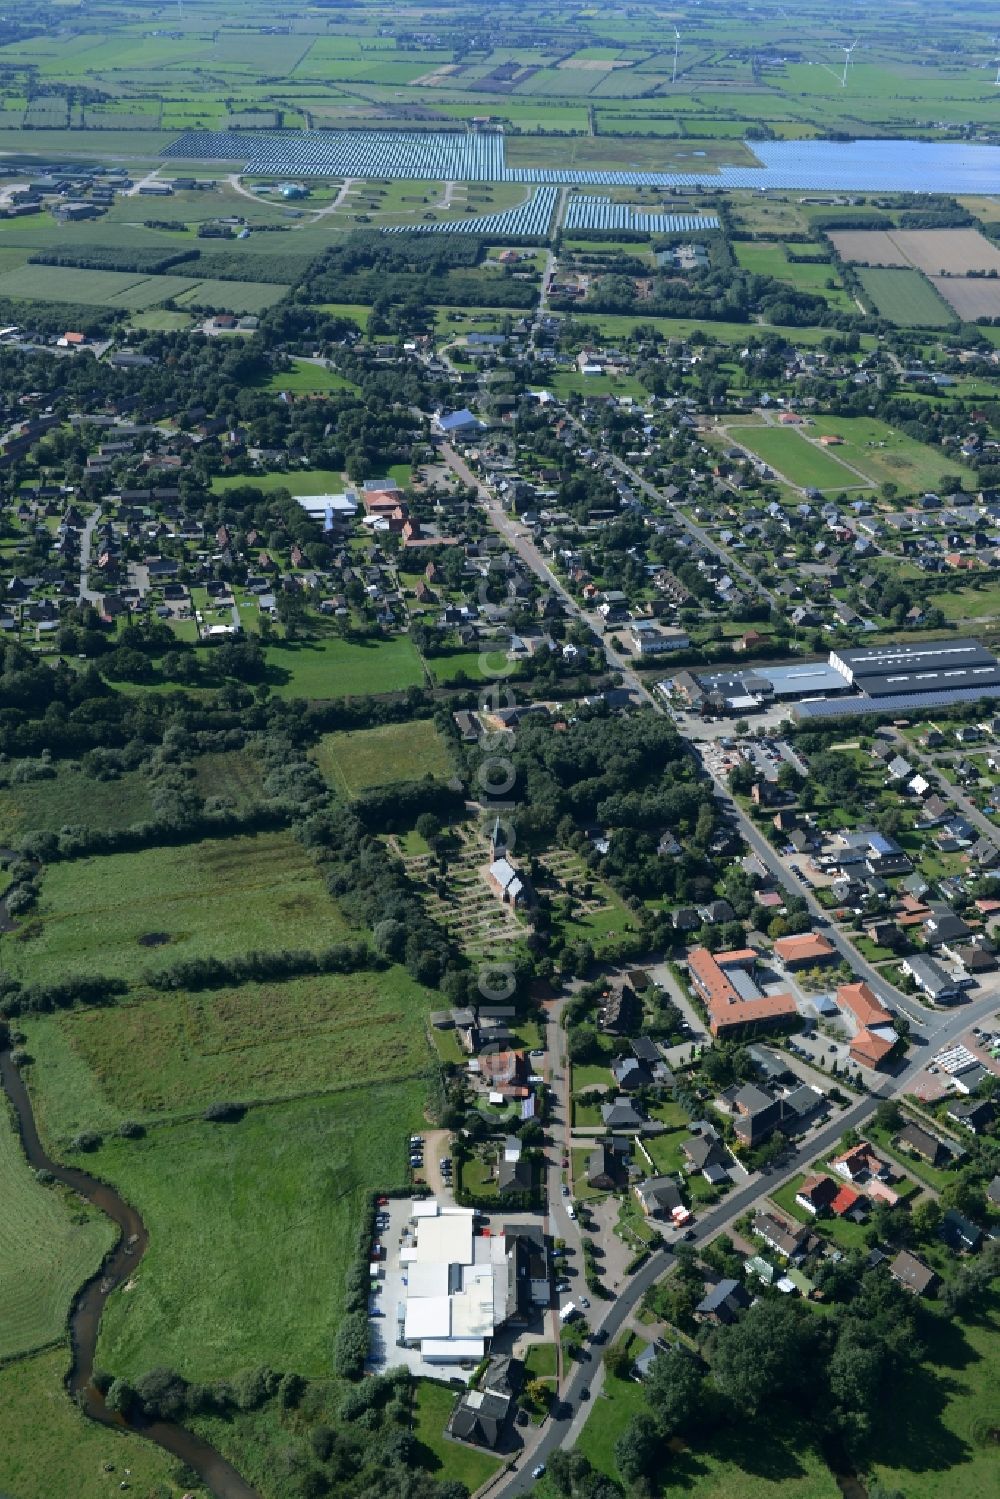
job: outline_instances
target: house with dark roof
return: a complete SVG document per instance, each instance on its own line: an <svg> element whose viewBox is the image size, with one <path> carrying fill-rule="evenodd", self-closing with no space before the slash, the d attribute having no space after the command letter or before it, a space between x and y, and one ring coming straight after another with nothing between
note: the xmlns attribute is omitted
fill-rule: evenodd
<svg viewBox="0 0 1000 1499"><path fill-rule="evenodd" d="M945 1117L974 1134L979 1134L992 1123L995 1117L995 1109L991 1100L983 1099L963 1098L948 1105Z"/></svg>
<svg viewBox="0 0 1000 1499"><path fill-rule="evenodd" d="M652 1085L654 1076L646 1064L635 1057L623 1057L614 1058L611 1065L611 1071L617 1087L624 1093L634 1092Z"/></svg>
<svg viewBox="0 0 1000 1499"><path fill-rule="evenodd" d="M630 1153L627 1141L615 1137L599 1141L589 1157L587 1171L588 1186L603 1191L617 1191L627 1184Z"/></svg>
<svg viewBox="0 0 1000 1499"><path fill-rule="evenodd" d="M948 1209L943 1216L939 1231L941 1237L946 1244L957 1252L977 1253L982 1244L984 1235L982 1229L968 1218L954 1209Z"/></svg>
<svg viewBox="0 0 1000 1499"><path fill-rule="evenodd" d="M650 1217L659 1218L669 1218L675 1209L683 1205L680 1191L676 1183L671 1177L662 1176L649 1178L635 1185L633 1190L645 1214Z"/></svg>
<svg viewBox="0 0 1000 1499"><path fill-rule="evenodd" d="M730 1100L733 1111L733 1126L735 1134L741 1143L751 1148L764 1141L773 1133L781 1118L781 1108L779 1102L753 1084L746 1084L737 1090Z"/></svg>
<svg viewBox="0 0 1000 1499"><path fill-rule="evenodd" d="M631 1099L626 1096L619 1096L612 1102L601 1105L601 1115L605 1127L611 1129L639 1129L645 1123L645 1119Z"/></svg>
<svg viewBox="0 0 1000 1499"><path fill-rule="evenodd" d="M694 1314L697 1320L718 1325L729 1325L736 1320L740 1313L750 1305L750 1297L744 1286L738 1281L726 1278L720 1281L708 1291L696 1308Z"/></svg>
<svg viewBox="0 0 1000 1499"><path fill-rule="evenodd" d="M899 1131L895 1142L898 1147L911 1152L935 1167L941 1167L948 1163L950 1155L942 1141L911 1121Z"/></svg>

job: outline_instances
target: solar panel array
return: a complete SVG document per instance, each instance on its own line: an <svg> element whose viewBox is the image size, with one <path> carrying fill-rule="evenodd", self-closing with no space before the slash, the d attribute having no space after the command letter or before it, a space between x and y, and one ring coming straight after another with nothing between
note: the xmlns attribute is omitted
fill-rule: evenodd
<svg viewBox="0 0 1000 1499"><path fill-rule="evenodd" d="M937 691L877 697L853 696L807 701L794 705L795 716L802 719L856 715L870 713L909 713L943 707L962 702L973 702L981 699L1000 697L1000 686L981 686L976 687L945 689Z"/></svg>
<svg viewBox="0 0 1000 1499"><path fill-rule="evenodd" d="M616 202L609 198L595 195L581 195L570 198L563 226L568 229L597 230L617 230L641 233L681 233L717 230L720 224L719 218L714 215L645 212L630 205Z"/></svg>
<svg viewBox="0 0 1000 1499"><path fill-rule="evenodd" d="M387 227L383 233L449 233L511 237L543 237L548 234L557 197L557 189L553 187L539 187L520 205L497 213L458 220L418 223Z"/></svg>
<svg viewBox="0 0 1000 1499"><path fill-rule="evenodd" d="M540 185L644 186L670 188L705 187L863 192L962 193L1000 195L1000 147L952 142L869 140L844 143L813 140L754 142L752 147L762 167L721 167L718 172L682 173L506 167L503 136L490 133L363 131L285 132L188 131L160 153L172 159L239 161L249 173L287 177L403 178L440 181L501 181Z"/></svg>

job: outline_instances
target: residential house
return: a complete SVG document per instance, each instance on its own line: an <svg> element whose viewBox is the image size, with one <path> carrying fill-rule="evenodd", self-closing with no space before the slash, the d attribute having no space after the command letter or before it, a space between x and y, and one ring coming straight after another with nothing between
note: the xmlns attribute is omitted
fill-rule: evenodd
<svg viewBox="0 0 1000 1499"><path fill-rule="evenodd" d="M737 1319L740 1313L750 1305L750 1297L744 1286L738 1281L726 1278L720 1281L708 1291L696 1308L694 1314L697 1320L718 1325L729 1325Z"/></svg>
<svg viewBox="0 0 1000 1499"><path fill-rule="evenodd" d="M733 1111L733 1126L737 1137L742 1144L752 1148L768 1139L780 1122L781 1110L779 1102L753 1084L746 1084L739 1089L730 1100Z"/></svg>
<svg viewBox="0 0 1000 1499"><path fill-rule="evenodd" d="M954 1209L949 1209L944 1212L940 1228L941 1239L957 1252L977 1253L980 1248L984 1237L983 1230L976 1224Z"/></svg>
<svg viewBox="0 0 1000 1499"><path fill-rule="evenodd" d="M922 1296L928 1294L937 1282L936 1272L923 1262L919 1257L907 1250L901 1250L891 1262L889 1266L889 1271L894 1280L915 1295Z"/></svg>
<svg viewBox="0 0 1000 1499"><path fill-rule="evenodd" d="M801 1225L789 1223L770 1212L756 1212L751 1223L751 1232L765 1243L776 1253L787 1259L794 1258L800 1254L809 1232L807 1228Z"/></svg>
<svg viewBox="0 0 1000 1499"><path fill-rule="evenodd" d="M670 1176L651 1177L637 1184L633 1189L646 1217L669 1219L674 1211L683 1205L680 1191L676 1183Z"/></svg>
<svg viewBox="0 0 1000 1499"><path fill-rule="evenodd" d="M920 954L904 958L901 964L902 971L911 977L920 989L935 1003L946 1003L958 997L960 989L936 959Z"/></svg>
<svg viewBox="0 0 1000 1499"><path fill-rule="evenodd" d="M935 1167L941 1167L947 1165L950 1159L950 1154L943 1142L920 1126L911 1122L904 1126L896 1137L896 1146L905 1150L911 1152Z"/></svg>
<svg viewBox="0 0 1000 1499"><path fill-rule="evenodd" d="M978 1100L970 1098L964 1098L948 1105L945 1115L949 1120L977 1135L981 1133L994 1121L996 1114L992 1101L987 1099Z"/></svg>
<svg viewBox="0 0 1000 1499"><path fill-rule="evenodd" d="M597 1190L610 1192L619 1190L627 1184L630 1154L627 1141L613 1137L598 1142L588 1159L587 1176L588 1185Z"/></svg>
<svg viewBox="0 0 1000 1499"><path fill-rule="evenodd" d="M631 1099L624 1095L618 1097L612 1102L601 1106L602 1121L607 1129L639 1129L646 1121Z"/></svg>

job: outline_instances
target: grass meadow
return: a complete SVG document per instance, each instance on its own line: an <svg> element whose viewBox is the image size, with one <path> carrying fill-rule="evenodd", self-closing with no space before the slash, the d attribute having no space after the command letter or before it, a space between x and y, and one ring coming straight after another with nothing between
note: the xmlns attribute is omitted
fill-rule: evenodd
<svg viewBox="0 0 1000 1499"><path fill-rule="evenodd" d="M424 719L363 730L334 732L322 736L315 749L315 757L321 771L332 787L350 798L371 787L420 778L425 775L446 779L452 769L448 747L433 721Z"/></svg>
<svg viewBox="0 0 1000 1499"><path fill-rule="evenodd" d="M955 321L955 315L938 293L921 273L911 268L878 268L856 267L856 273L875 310L892 323L904 327L945 327Z"/></svg>
<svg viewBox="0 0 1000 1499"><path fill-rule="evenodd" d="M117 1234L112 1224L68 1191L39 1183L25 1158L5 1097L0 1112L0 1261L0 1361L52 1344L63 1335L72 1298L86 1279L95 1272Z"/></svg>
<svg viewBox="0 0 1000 1499"><path fill-rule="evenodd" d="M254 949L297 947L318 949L342 936L346 926L307 853L285 832L275 832L56 863L46 867L37 914L0 942L5 967L22 979L45 982L73 974L99 974L133 980L148 967L161 967L183 957L227 956ZM152 934L168 941L149 944L142 940Z"/></svg>
<svg viewBox="0 0 1000 1499"><path fill-rule="evenodd" d="M262 1362L317 1378L331 1373L331 1339L342 1306L344 1273L352 1254L358 1214L365 1192L405 1183L404 1134L422 1125L426 1082L422 1079L253 1109L237 1124L211 1124L198 1119L159 1127L139 1141L110 1140L87 1161L141 1210L150 1232L150 1245L131 1291L114 1293L104 1313L97 1364L133 1376L156 1365L170 1365L192 1379L214 1380Z"/></svg>
<svg viewBox="0 0 1000 1499"><path fill-rule="evenodd" d="M204 1499L208 1491L174 1478L175 1462L167 1453L127 1431L108 1428L85 1418L69 1397L62 1382L69 1363L68 1349L58 1347L0 1366L0 1490L19 1499L52 1499L56 1495L72 1495L74 1499L105 1499L118 1490L124 1468L129 1468L131 1493L141 1497L157 1495L157 1499L179 1499L185 1494ZM105 1471L110 1463L115 1472Z"/></svg>
<svg viewBox="0 0 1000 1499"><path fill-rule="evenodd" d="M248 983L239 987L195 993L142 994L126 1004L34 1018L24 1021L37 1078L55 1080L41 1089L47 1135L63 1143L83 1127L110 1129L126 1118L150 1119L187 1114L221 1098L245 1101L300 1097L356 1087L360 1081L381 1082L426 1073L431 1061L424 1026L434 998L400 966L383 971L311 976L272 984Z"/></svg>
<svg viewBox="0 0 1000 1499"><path fill-rule="evenodd" d="M269 645L265 648L268 681L277 696L318 699L402 691L409 687L423 685L424 675L419 655L407 636L398 636L379 641L351 642L332 635Z"/></svg>
<svg viewBox="0 0 1000 1499"><path fill-rule="evenodd" d="M19 783L0 791L0 844L9 843L31 830L57 830L65 825L83 825L106 830L117 830L143 820L152 813L148 779L140 772L127 772L114 780L100 781L62 764L52 779Z"/></svg>

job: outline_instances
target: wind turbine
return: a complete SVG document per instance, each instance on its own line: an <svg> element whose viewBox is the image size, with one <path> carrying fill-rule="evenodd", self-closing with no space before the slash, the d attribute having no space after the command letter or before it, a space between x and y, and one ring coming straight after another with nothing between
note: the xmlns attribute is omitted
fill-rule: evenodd
<svg viewBox="0 0 1000 1499"><path fill-rule="evenodd" d="M853 52L859 44L860 37L851 46L842 48L845 54L845 59L843 73L841 79L841 86L846 89L847 78L849 69L852 65L853 59Z"/></svg>
<svg viewBox="0 0 1000 1499"><path fill-rule="evenodd" d="M680 33L675 24L675 44L672 75L672 83L676 82L678 63Z"/></svg>

